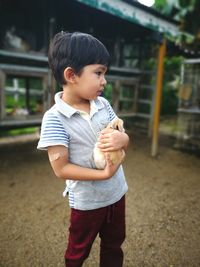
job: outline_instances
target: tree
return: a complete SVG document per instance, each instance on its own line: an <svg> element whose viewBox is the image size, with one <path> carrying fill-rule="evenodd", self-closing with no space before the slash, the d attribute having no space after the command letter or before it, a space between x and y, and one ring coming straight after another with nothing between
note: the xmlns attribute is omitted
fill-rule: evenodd
<svg viewBox="0 0 200 267"><path fill-rule="evenodd" d="M156 0L154 7L157 10L163 14L172 17L172 18L180 23L180 26L181 34L175 38L176 43L197 53L200 49L200 21L199 17L200 13L200 1L198 0Z"/></svg>

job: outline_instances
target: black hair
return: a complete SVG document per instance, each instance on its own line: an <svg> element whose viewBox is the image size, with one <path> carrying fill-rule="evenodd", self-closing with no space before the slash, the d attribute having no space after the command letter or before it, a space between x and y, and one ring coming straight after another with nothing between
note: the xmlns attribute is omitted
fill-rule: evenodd
<svg viewBox="0 0 200 267"><path fill-rule="evenodd" d="M75 74L80 75L83 68L88 65L95 64L99 64L103 65L108 66L110 62L110 57L109 53L103 44L96 38L89 34L78 32L71 33L62 31L56 34L50 44L49 49L48 55L49 65L57 82L61 85L66 84L63 74L66 67L71 67L75 73Z"/></svg>

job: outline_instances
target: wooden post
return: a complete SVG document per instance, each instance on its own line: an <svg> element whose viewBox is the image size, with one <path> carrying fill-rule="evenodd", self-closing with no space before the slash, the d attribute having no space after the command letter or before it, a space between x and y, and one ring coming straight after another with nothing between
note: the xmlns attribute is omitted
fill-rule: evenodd
<svg viewBox="0 0 200 267"><path fill-rule="evenodd" d="M166 42L164 39L163 42L160 44L158 56L157 78L156 84L156 88L155 101L154 100L155 106L154 110L153 123L153 128L152 141L151 154L154 158L157 154L158 148L158 133L159 129L160 109L161 105L162 87L163 80L164 64L164 59L166 51Z"/></svg>
<svg viewBox="0 0 200 267"><path fill-rule="evenodd" d="M6 115L6 108L5 93L6 82L6 78L5 71L4 73L1 69L0 72L0 120L4 118Z"/></svg>

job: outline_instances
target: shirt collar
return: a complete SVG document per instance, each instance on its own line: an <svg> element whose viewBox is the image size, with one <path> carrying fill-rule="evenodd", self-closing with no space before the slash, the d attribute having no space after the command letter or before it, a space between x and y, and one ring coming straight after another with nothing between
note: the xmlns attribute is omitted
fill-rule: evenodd
<svg viewBox="0 0 200 267"><path fill-rule="evenodd" d="M67 117L70 118L73 114L78 113L79 113L79 111L68 104L61 99L63 92L59 92L55 94L55 101L56 109L61 113ZM97 112L104 107L104 106L99 96L97 99L93 100L90 101L90 117L91 117Z"/></svg>

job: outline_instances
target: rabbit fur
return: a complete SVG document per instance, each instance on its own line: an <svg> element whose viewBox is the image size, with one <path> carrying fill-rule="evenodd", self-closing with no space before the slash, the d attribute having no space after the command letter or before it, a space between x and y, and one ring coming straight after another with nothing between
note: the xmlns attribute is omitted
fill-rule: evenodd
<svg viewBox="0 0 200 267"><path fill-rule="evenodd" d="M99 147L98 149L98 143L96 143L93 152L93 156L95 164L97 169L104 169L106 165L106 161L105 157L104 152L101 151ZM114 164L121 161L124 158L125 154L124 150L122 149L118 149L120 150L112 151L108 152L110 160ZM115 119L107 125L106 129L107 128L118 130L121 132L123 132L125 131L123 127L123 120L122 120L118 118L116 119Z"/></svg>

